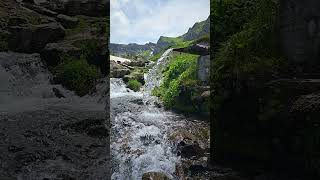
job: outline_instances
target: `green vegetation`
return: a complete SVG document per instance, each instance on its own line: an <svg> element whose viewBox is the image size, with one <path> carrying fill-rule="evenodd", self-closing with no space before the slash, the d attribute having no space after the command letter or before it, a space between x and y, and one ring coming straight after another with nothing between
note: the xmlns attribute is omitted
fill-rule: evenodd
<svg viewBox="0 0 320 180"><path fill-rule="evenodd" d="M103 33L107 33L109 28L108 21L110 17L102 18L95 17L91 17L80 15L76 15L78 16L75 16L79 21L76 27L71 29L66 29L66 36L69 37L70 37L76 34L88 32L87 31L94 28L97 30L103 31L101 32Z"/></svg>
<svg viewBox="0 0 320 180"><path fill-rule="evenodd" d="M196 87L198 82L197 79L197 72L196 74L198 56L190 54L183 53L180 55L175 55L163 73L164 77L162 85L158 88L154 89L153 94L159 97L164 103L167 107L176 109L181 111L188 112L196 112L199 110L196 103L194 103L194 97L198 97L197 91L195 87Z"/></svg>
<svg viewBox="0 0 320 180"><path fill-rule="evenodd" d="M213 97L213 107L217 111L220 102L232 92L236 90L239 91L248 83L259 78L260 82L265 82L273 76L281 71L286 64L278 51L277 35L275 30L278 8L278 3L275 1L261 0L249 1L240 0L242 1L222 1L222 3L216 2L212 4L214 7L212 18L217 21L212 29L213 37L216 38L215 49L212 48L216 55L212 62L212 67L211 86L215 92L215 97Z"/></svg>
<svg viewBox="0 0 320 180"><path fill-rule="evenodd" d="M54 68L58 81L62 83L62 85L69 89L73 90L75 91L77 95L82 96L88 93L90 89L94 87L95 83L100 74L97 68L94 66L89 65L84 57L83 56L79 59L72 58L70 57L66 57L61 64Z"/></svg>
<svg viewBox="0 0 320 180"><path fill-rule="evenodd" d="M142 85L138 80L134 79L130 79L127 84L127 87L132 90L135 91L139 91Z"/></svg>
<svg viewBox="0 0 320 180"><path fill-rule="evenodd" d="M161 56L164 52L165 51L162 51L154 55L149 59L152 61L157 61Z"/></svg>

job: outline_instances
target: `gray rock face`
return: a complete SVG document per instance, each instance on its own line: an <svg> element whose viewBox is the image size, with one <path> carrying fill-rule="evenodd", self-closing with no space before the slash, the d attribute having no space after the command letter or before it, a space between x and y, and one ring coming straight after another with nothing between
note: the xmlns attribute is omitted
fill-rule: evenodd
<svg viewBox="0 0 320 180"><path fill-rule="evenodd" d="M301 64L305 64L310 65L319 64L320 54L320 10L320 1L314 0L305 1L295 0L288 1L282 0L281 5L280 31L281 35L282 47L284 53L290 61Z"/></svg>
<svg viewBox="0 0 320 180"><path fill-rule="evenodd" d="M61 14L59 14L56 18L58 22L60 22L63 26L64 27L68 29L70 29L76 27L79 21L78 18L68 16Z"/></svg>
<svg viewBox="0 0 320 180"><path fill-rule="evenodd" d="M207 84L209 82L210 78L210 56L208 55L206 56L200 56L200 58L198 60L198 68L197 73L198 71L198 77L201 82L202 80L202 82Z"/></svg>
<svg viewBox="0 0 320 180"><path fill-rule="evenodd" d="M12 34L11 35L9 39L9 49L13 51L20 52L28 52L26 53L38 52L44 48L46 44L53 42L55 42L64 38L65 34L65 30L60 24L56 23L49 23L47 24L36 25L16 26L10 26L8 31Z"/></svg>

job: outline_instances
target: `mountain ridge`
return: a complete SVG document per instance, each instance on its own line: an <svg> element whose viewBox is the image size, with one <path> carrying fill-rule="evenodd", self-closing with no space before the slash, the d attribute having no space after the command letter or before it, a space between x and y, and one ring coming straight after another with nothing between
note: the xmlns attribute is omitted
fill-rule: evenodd
<svg viewBox="0 0 320 180"><path fill-rule="evenodd" d="M134 43L124 44L110 43L109 47L111 55L121 56L119 57L137 56L143 54L149 54L153 51L153 55L157 54L163 51L163 50L173 46L178 47L188 46L188 45L192 43L192 41L198 40L206 36L210 37L210 18L208 17L207 19L203 21L197 22L191 27L190 27L186 33L180 36L176 37L172 37L160 36L156 44L151 42L144 44L140 44Z"/></svg>

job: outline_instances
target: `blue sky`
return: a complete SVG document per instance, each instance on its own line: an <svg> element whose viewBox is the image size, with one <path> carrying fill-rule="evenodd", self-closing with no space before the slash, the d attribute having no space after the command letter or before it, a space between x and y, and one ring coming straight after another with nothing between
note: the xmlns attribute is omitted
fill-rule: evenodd
<svg viewBox="0 0 320 180"><path fill-rule="evenodd" d="M122 44L134 43L143 44L149 42L156 42L160 36L164 36L175 37L186 33L189 28L193 26L195 22L203 21L208 18L210 11L210 0L111 0L110 29L111 43L124 43Z"/></svg>

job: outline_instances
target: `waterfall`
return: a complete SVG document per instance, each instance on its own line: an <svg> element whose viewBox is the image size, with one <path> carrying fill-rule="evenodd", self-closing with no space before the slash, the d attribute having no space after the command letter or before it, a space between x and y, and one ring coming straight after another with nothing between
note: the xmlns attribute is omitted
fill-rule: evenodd
<svg viewBox="0 0 320 180"><path fill-rule="evenodd" d="M158 87L159 87L162 81L162 70L167 66L170 61L171 57L170 55L173 49L167 49L158 60L154 66L150 69L145 77L145 82L146 82L144 87L146 92L151 92L153 88Z"/></svg>
<svg viewBox="0 0 320 180"><path fill-rule="evenodd" d="M45 65L42 61L39 54L26 54L10 52L0 52L0 106L1 112L8 112L30 110L39 110L53 105L58 106L63 106L68 105L71 107L77 107L82 108L82 106L92 105L92 108L102 109L105 103L105 97L103 97L108 88L105 77L97 86L97 92L81 97L76 96L74 92L67 90L61 85L51 83L52 75ZM57 92L65 97L63 98L57 97Z"/></svg>

